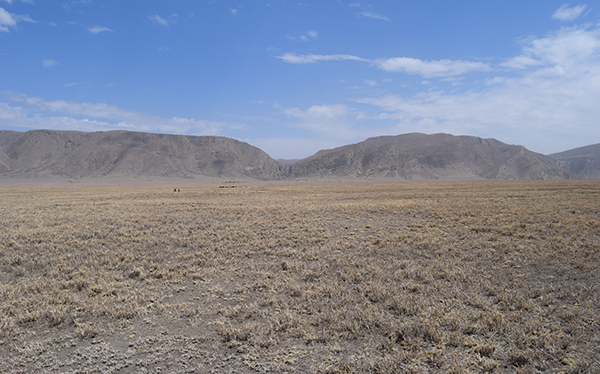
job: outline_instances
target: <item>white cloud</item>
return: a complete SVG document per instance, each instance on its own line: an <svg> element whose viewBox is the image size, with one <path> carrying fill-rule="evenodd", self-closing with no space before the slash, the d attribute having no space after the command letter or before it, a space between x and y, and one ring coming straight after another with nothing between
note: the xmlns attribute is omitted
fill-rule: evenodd
<svg viewBox="0 0 600 374"><path fill-rule="evenodd" d="M9 14L13 17L14 21L19 22L23 21L31 23L38 23L32 19L29 15L23 15Z"/></svg>
<svg viewBox="0 0 600 374"><path fill-rule="evenodd" d="M299 55L292 53L286 53L281 56L274 56L288 63L299 64L316 63L322 61L336 61L349 60L367 62L380 69L390 72L400 72L410 74L420 75L427 78L434 77L450 77L464 74L474 71L491 71L490 65L482 62L476 62L460 60L448 60L426 61L418 59L405 57L371 60L352 55L345 54L327 55L317 55L313 54L303 55Z"/></svg>
<svg viewBox="0 0 600 374"><path fill-rule="evenodd" d="M169 24L166 20L158 15L149 15L148 18L151 21L157 24L164 26L168 26Z"/></svg>
<svg viewBox="0 0 600 374"><path fill-rule="evenodd" d="M308 31L305 35L301 35L300 37L289 36L288 34L287 38L291 40L298 41L302 41L306 42L317 38L318 34L318 32L314 31L310 30L312 31Z"/></svg>
<svg viewBox="0 0 600 374"><path fill-rule="evenodd" d="M21 0L21 2L25 3L34 4L34 1L32 0ZM13 0L2 0L5 2L9 4L12 4L13 2Z"/></svg>
<svg viewBox="0 0 600 374"><path fill-rule="evenodd" d="M575 19L580 16L587 6L581 5L573 7L569 7L569 4L564 4L553 13L552 18L562 21L571 21Z"/></svg>
<svg viewBox="0 0 600 374"><path fill-rule="evenodd" d="M0 32L9 32L9 27L15 26L17 22L16 21L11 14L4 9L5 8L0 8Z"/></svg>
<svg viewBox="0 0 600 374"><path fill-rule="evenodd" d="M113 32L113 30L109 29L111 28L100 26L89 27L88 29L91 33L96 34L103 32Z"/></svg>
<svg viewBox="0 0 600 374"><path fill-rule="evenodd" d="M488 85L492 85L504 83L506 80L506 78L504 77L496 77L489 79L489 78L485 80L485 83Z"/></svg>
<svg viewBox="0 0 600 374"><path fill-rule="evenodd" d="M149 15L148 18L150 21L158 25L163 26L170 26L168 25L173 24L176 22L177 14L172 14L166 19L158 15Z"/></svg>
<svg viewBox="0 0 600 374"><path fill-rule="evenodd" d="M420 75L427 78L431 77L452 76L461 75L473 71L488 71L492 69L487 63L458 60L448 60L448 59L433 61L426 61L418 59L405 57L392 58L379 60L374 61L375 66L383 70L390 72L401 72L411 74Z"/></svg>
<svg viewBox="0 0 600 374"><path fill-rule="evenodd" d="M362 13L358 13L357 16L370 18L375 19L383 20L389 22L390 20L388 17L383 15L377 14L370 12L360 12Z"/></svg>
<svg viewBox="0 0 600 374"><path fill-rule="evenodd" d="M18 15L10 13L4 9L5 8L0 7L0 32L10 32L10 27L15 28L18 22L22 21L34 23L36 22L27 15Z"/></svg>
<svg viewBox="0 0 600 374"><path fill-rule="evenodd" d="M505 62L500 65L503 66L518 69L523 69L534 66L538 66L543 63L539 60L535 59L530 56L520 55L522 56L517 56L509 59Z"/></svg>
<svg viewBox="0 0 600 374"><path fill-rule="evenodd" d="M346 105L339 104L335 105L314 105L309 108L305 112L297 108L286 108L282 111L286 114L293 117L304 119L309 119L328 118L326 119L341 118L345 116L345 115L349 113L349 109Z"/></svg>
<svg viewBox="0 0 600 374"><path fill-rule="evenodd" d="M70 82L72 83L68 83L63 86L67 87L71 87L76 86L81 84L83 82Z"/></svg>
<svg viewBox="0 0 600 374"><path fill-rule="evenodd" d="M576 27L572 28L564 28L543 38L527 40L524 44L521 55L509 60L503 66L516 68L537 67L536 74L563 75L569 75L578 74L590 68L594 68L600 59L600 28L591 29L587 27Z"/></svg>
<svg viewBox="0 0 600 374"><path fill-rule="evenodd" d="M239 16L238 9L230 9L231 13L235 16Z"/></svg>
<svg viewBox="0 0 600 374"><path fill-rule="evenodd" d="M369 86L377 86L377 82L376 82L372 80L365 79L364 82Z"/></svg>
<svg viewBox="0 0 600 374"><path fill-rule="evenodd" d="M165 118L132 111L103 103L80 103L61 100L48 101L38 97L32 97L22 94L11 92L3 92L11 101L21 103L21 106L13 106L8 103L0 103L0 119L5 126L19 128L41 128L65 130L96 131L110 129L126 129L140 131L160 132L178 134L211 135L217 135L225 128L240 128L243 124L175 117Z"/></svg>
<svg viewBox="0 0 600 374"><path fill-rule="evenodd" d="M376 106L383 110L377 118L398 121L398 131L417 128L424 132L450 132L456 134L478 134L496 138L510 143L523 144L538 152L549 153L567 149L567 143L575 146L600 142L600 128L598 121L600 114L600 28L593 29L582 27L564 29L541 38L532 38L522 47L522 54L502 67L516 69L508 71L498 68L495 77L484 82L488 84L482 89L453 94L442 91L428 91L409 96L403 96L391 93L383 96L358 98L357 102Z"/></svg>
<svg viewBox="0 0 600 374"><path fill-rule="evenodd" d="M367 60L356 56L350 55L316 55L312 54L306 55L299 55L292 53L286 53L283 55L274 57L281 59L285 62L295 64L299 64L316 63L320 61L337 61L346 60L365 61L369 61Z"/></svg>
<svg viewBox="0 0 600 374"><path fill-rule="evenodd" d="M54 60L50 59L46 60L42 60L42 63L43 67L49 68L58 64L58 62Z"/></svg>

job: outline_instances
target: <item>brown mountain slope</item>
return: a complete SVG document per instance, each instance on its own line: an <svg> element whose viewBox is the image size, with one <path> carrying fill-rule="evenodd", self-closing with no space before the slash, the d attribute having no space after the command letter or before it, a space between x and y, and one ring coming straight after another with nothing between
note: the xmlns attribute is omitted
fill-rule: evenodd
<svg viewBox="0 0 600 374"><path fill-rule="evenodd" d="M0 132L0 178L24 178L32 176L55 176L69 178L95 178L109 176L125 176L130 177L147 176L189 178L197 176L224 177L249 177L260 180L276 180L282 178L286 169L268 156L265 152L248 144L230 138L211 136L190 136L157 134L123 131L98 132L90 133L67 131L34 130L23 133L8 131Z"/></svg>
<svg viewBox="0 0 600 374"><path fill-rule="evenodd" d="M566 151L549 155L549 157L555 159L560 166L579 177L596 179L600 177L600 143L597 144L581 147Z"/></svg>
<svg viewBox="0 0 600 374"><path fill-rule="evenodd" d="M371 138L359 143L330 150L323 150L312 156L294 163L291 167L291 178L324 177L348 177L372 179L431 180L512 179L563 179L571 177L570 173L556 166L554 162L545 156L532 152L521 146L509 145L493 139L485 139L469 136L456 136L445 134L429 135L416 133L402 135Z"/></svg>

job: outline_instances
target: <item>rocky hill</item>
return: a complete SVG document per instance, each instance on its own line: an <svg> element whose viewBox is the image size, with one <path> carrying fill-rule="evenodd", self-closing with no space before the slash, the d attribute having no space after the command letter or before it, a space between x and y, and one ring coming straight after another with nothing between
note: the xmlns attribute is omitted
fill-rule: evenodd
<svg viewBox="0 0 600 374"><path fill-rule="evenodd" d="M549 155L552 158L563 168L581 178L600 178L600 143L598 144L581 147L566 151Z"/></svg>
<svg viewBox="0 0 600 374"><path fill-rule="evenodd" d="M190 178L197 176L222 177L248 177L259 180L278 180L285 176L286 168L279 164L261 150L248 144L230 138L211 136L191 136L156 134L124 131L92 132L34 130L22 133L11 131L0 131L0 178L20 178L48 176L70 178L95 178L108 176L119 177L137 177L144 176Z"/></svg>
<svg viewBox="0 0 600 374"><path fill-rule="evenodd" d="M350 177L364 179L431 180L520 179L525 180L548 179L563 179L570 178L571 174L558 166L546 156L532 152L521 146L506 144L494 139L485 139L469 136L456 136L445 134L428 135L419 133L413 133L402 135L371 138L359 143L319 152L312 156L294 163L291 167L291 178L324 177Z"/></svg>
<svg viewBox="0 0 600 374"><path fill-rule="evenodd" d="M320 179L397 180L560 179L579 177L584 173L593 178L600 177L599 145L592 146L556 154L551 158L528 150L522 146L506 144L494 139L442 134L427 135L418 133L370 138L362 142L329 150L323 150L310 157L290 163L274 160L258 148L230 138L211 136L193 136L158 134L123 131L93 132L35 130L26 132L0 131L0 182L14 179L51 177L67 180L132 177L190 178L207 177L220 178L250 178L263 181Z"/></svg>

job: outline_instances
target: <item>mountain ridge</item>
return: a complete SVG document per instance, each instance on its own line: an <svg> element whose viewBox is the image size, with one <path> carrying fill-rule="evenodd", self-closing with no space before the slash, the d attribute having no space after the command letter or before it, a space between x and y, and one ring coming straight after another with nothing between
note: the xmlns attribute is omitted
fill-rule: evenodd
<svg viewBox="0 0 600 374"><path fill-rule="evenodd" d="M202 137L122 131L118 130L114 131L89 133L70 131L31 130L17 137L11 133L0 133L0 175L15 178L41 174L69 178L96 178L108 176L149 176L183 178L192 178L196 176L222 177L248 177L259 180L276 180L281 179L285 170L262 150L248 144L227 137L207 136Z"/></svg>
<svg viewBox="0 0 600 374"><path fill-rule="evenodd" d="M496 179L567 179L587 176L586 172L594 173L593 162L587 162L588 168L574 172L573 160L589 155L563 153L547 156L533 152L520 145L509 145L495 139L463 135L410 133L401 135L372 137L361 142L319 151L313 155L300 160L275 160L259 148L228 137L158 134L120 130L92 132L37 130L23 132L0 130L0 180L53 177L68 180L111 178L158 178L193 179L203 177L226 179L250 179L259 181L338 180L473 180Z"/></svg>
<svg viewBox="0 0 600 374"><path fill-rule="evenodd" d="M580 147L565 151L548 155L550 157L556 161L558 165L570 172L578 176L597 179L600 178L600 143L586 146Z"/></svg>
<svg viewBox="0 0 600 374"><path fill-rule="evenodd" d="M474 179L567 179L572 177L568 172L558 166L551 160L545 156L528 150L522 146L505 144L495 139L487 139L470 136L456 136L448 134L434 134L411 133L402 135L373 137L358 143L318 152L314 155L292 164L292 176L298 178L311 176L316 177L351 175L360 178L373 178L415 180Z"/></svg>

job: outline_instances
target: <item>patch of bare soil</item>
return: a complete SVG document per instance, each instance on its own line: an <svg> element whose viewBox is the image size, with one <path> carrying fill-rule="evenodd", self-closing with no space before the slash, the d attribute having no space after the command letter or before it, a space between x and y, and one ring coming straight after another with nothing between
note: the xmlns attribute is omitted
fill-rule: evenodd
<svg viewBox="0 0 600 374"><path fill-rule="evenodd" d="M362 373L593 373L600 372L600 185L599 181L484 182L404 183L314 183L228 184L238 188L221 188L217 185L183 186L178 193L168 186L123 186L7 188L0 190L0 373L230 373L251 372Z"/></svg>

